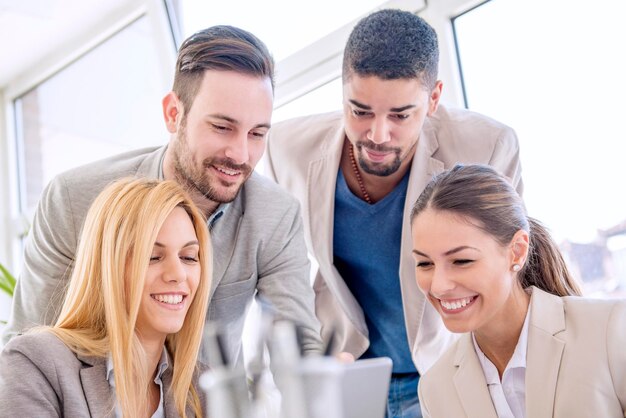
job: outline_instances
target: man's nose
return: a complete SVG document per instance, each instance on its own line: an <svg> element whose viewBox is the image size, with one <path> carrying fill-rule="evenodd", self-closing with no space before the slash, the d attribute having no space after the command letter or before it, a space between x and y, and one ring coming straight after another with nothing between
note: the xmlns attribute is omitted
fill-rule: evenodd
<svg viewBox="0 0 626 418"><path fill-rule="evenodd" d="M390 127L388 122L386 118L380 117L382 118L375 118L368 134L367 139L377 144L381 144L390 141Z"/></svg>
<svg viewBox="0 0 626 418"><path fill-rule="evenodd" d="M237 164L244 164L249 161L248 142L247 134L238 134L238 135L230 141L229 145L226 150L225 156L232 160Z"/></svg>

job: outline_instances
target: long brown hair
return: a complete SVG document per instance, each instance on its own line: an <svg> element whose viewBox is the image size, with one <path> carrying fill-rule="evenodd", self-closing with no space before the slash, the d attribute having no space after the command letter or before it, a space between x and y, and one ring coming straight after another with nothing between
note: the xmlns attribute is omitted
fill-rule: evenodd
<svg viewBox="0 0 626 418"><path fill-rule="evenodd" d="M427 208L450 212L472 220L472 222L504 246L508 245L517 231L524 230L529 233L530 243L528 259L517 276L523 288L535 286L549 293L560 296L581 295L582 293L576 281L571 275L558 247L545 227L538 221L527 216L523 201L506 178L498 173L491 167L483 165L456 165L455 167L436 176L426 187L412 208L411 221Z"/></svg>

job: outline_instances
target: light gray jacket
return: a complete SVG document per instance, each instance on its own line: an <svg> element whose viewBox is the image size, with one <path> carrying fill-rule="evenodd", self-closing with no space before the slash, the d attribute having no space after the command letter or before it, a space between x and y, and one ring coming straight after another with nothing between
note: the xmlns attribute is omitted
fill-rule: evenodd
<svg viewBox="0 0 626 418"><path fill-rule="evenodd" d="M47 332L41 332L16 337L5 347L0 356L0 417L99 417L114 417L115 394L107 379L106 358L88 357L75 354L54 334ZM175 418L179 416L169 389L172 383L172 368L168 367L163 373L163 409L166 418ZM205 412L206 400L202 391L198 390L199 397ZM194 416L189 407L187 411L188 416ZM194 383L197 388L197 378Z"/></svg>
<svg viewBox="0 0 626 418"><path fill-rule="evenodd" d="M215 221L211 231L214 254L213 279L207 320L218 322L224 330L227 353L232 361L241 359L241 338L246 310L256 292L271 302L281 318L294 320L302 326L304 352L320 352L321 346L319 323L314 314L314 295L309 282L310 265L304 241L302 221L298 202L270 180L254 172L221 217ZM13 336L35 325L52 324L56 319L62 304L80 233L88 208L99 192L109 183L124 176L162 178L160 167L166 147L132 151L65 172L54 179L43 192L25 250L23 268L16 287L11 317L3 335L5 343Z"/></svg>

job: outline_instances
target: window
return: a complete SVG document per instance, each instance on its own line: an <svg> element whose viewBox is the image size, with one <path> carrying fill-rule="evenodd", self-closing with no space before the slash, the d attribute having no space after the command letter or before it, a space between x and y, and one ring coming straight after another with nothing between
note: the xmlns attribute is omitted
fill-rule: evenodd
<svg viewBox="0 0 626 418"><path fill-rule="evenodd" d="M169 62L174 52L174 43L158 33L157 5L142 13L137 13L134 6L128 13L134 17L124 19L131 22L43 81L34 81L29 91L12 93L12 108L8 112L11 116L7 122L15 133L9 139L9 179L3 179L0 189L8 188L9 203L0 212L13 220L10 225L5 225L0 261L17 277L22 258L22 242L43 189L56 174L71 168L127 150L167 143L168 134L164 127L161 114L161 99L170 90L173 62ZM8 319L10 311L10 299L0 292L0 321ZM170 27L163 30L167 37Z"/></svg>
<svg viewBox="0 0 626 418"><path fill-rule="evenodd" d="M626 199L623 195L625 153L624 148L623 101L626 96L626 63L623 59L623 43L626 33L622 20L626 10L626 3L602 0L580 7L566 0L543 1L539 0L491 0L453 19L467 106L471 109L490 116L515 128L519 137L525 186L524 197L530 215L545 223L559 242L572 270L582 282L588 295L626 295Z"/></svg>
<svg viewBox="0 0 626 418"><path fill-rule="evenodd" d="M166 143L167 133L163 126L160 103L169 87L161 81L164 79L148 19L144 15L51 77L19 97L15 99L15 110L20 176L20 210L32 215L43 189L55 175L70 168L128 150Z"/></svg>
<svg viewBox="0 0 626 418"><path fill-rule="evenodd" d="M198 0L187 0L181 5L182 15L182 25L185 38L198 30L214 25L222 24L233 25L249 31L260 38L268 47L278 62L327 35L344 25L358 18L384 2L380 0L366 0L339 2L331 0L322 0L308 4L285 0L272 0L265 2L253 1L221 2L209 2Z"/></svg>
<svg viewBox="0 0 626 418"><path fill-rule="evenodd" d="M216 24L225 24L237 26L250 31L266 43L276 62L276 90L274 103L277 109L331 82L341 75L341 60L345 43L354 24L362 17L377 8L400 8L413 11L423 10L426 5L426 0L369 0L336 2L324 0L309 5L281 0L271 0L267 2L241 1L221 4L204 2L197 0L190 0L180 4L180 20L186 36L198 30ZM315 104L308 100L313 107L308 112L302 107L303 114L335 109L341 106L341 101ZM285 15L292 17L284 19Z"/></svg>
<svg viewBox="0 0 626 418"><path fill-rule="evenodd" d="M339 77L328 83L276 109L273 114L273 123L275 123L295 117L338 110L342 108L342 79Z"/></svg>

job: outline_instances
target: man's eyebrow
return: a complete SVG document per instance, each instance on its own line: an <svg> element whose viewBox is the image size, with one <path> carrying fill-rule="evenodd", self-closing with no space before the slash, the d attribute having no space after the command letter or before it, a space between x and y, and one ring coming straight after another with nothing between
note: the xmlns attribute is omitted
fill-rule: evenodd
<svg viewBox="0 0 626 418"><path fill-rule="evenodd" d="M416 107L415 105L411 104L410 105L406 105L401 107L393 108L390 109L390 111L396 113L400 113L406 110Z"/></svg>
<svg viewBox="0 0 626 418"><path fill-rule="evenodd" d="M221 114L208 114L207 116L214 118L221 119L234 124L239 124L240 122L232 117Z"/></svg>
<svg viewBox="0 0 626 418"><path fill-rule="evenodd" d="M400 113L406 110L417 107L413 104L409 104L409 105L402 106L400 107L390 108L390 112L396 113ZM363 104L355 100L351 99L347 100L357 107L361 108L365 110L371 110L372 108L371 106Z"/></svg>
<svg viewBox="0 0 626 418"><path fill-rule="evenodd" d="M367 110L371 110L371 106L366 105L359 102L355 100L351 99L349 99L349 102L358 107Z"/></svg>
<svg viewBox="0 0 626 418"><path fill-rule="evenodd" d="M239 121L229 116L228 116L221 114L210 114L206 116L208 116L214 118L220 119L233 124L235 125L239 125L240 123ZM270 123L262 123L254 126L253 129L264 128L270 129L271 125Z"/></svg>

